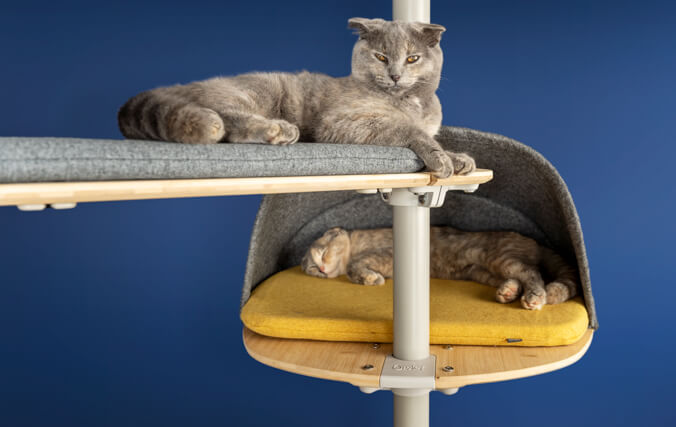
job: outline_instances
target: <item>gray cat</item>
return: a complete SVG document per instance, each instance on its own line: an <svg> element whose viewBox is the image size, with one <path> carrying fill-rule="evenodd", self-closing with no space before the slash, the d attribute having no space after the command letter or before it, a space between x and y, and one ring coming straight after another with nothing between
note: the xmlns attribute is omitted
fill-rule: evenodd
<svg viewBox="0 0 676 427"><path fill-rule="evenodd" d="M304 71L296 74L284 73L252 73L231 77L218 77L188 84L157 88L138 94L123 105L118 114L119 127L126 138L173 141L185 143L254 142L286 145L297 141L398 146L410 148L422 159L429 170L438 177L469 173L475 169L474 160L466 154L446 152L433 138L440 128L442 116L440 103L435 93L440 79L443 57L439 42L445 28L439 25L359 18L351 18L348 23L360 36L353 49L351 75L339 78Z"/></svg>

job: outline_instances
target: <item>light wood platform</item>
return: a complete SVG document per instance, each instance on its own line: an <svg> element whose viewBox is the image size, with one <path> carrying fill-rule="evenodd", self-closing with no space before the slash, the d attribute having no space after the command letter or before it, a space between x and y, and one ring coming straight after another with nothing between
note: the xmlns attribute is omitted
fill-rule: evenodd
<svg viewBox="0 0 676 427"><path fill-rule="evenodd" d="M382 344L374 347L373 343L335 342L282 339L262 336L244 327L243 334L244 345L250 356L262 363L275 368L298 374L325 379L346 382L361 387L379 387L379 377L386 356L392 352L392 344ZM436 389L455 388L473 384L508 380L536 375L560 369L574 363L584 355L592 340L593 332L590 328L579 341L571 345L554 347L516 347L452 346L451 350L442 345L430 345L430 352L436 356ZM453 371L449 373L442 370L446 366L453 366ZM368 365L372 365L373 369L362 369Z"/></svg>
<svg viewBox="0 0 676 427"><path fill-rule="evenodd" d="M149 199L195 197L308 192L417 187L431 185L453 185L480 184L490 181L494 175L491 170L479 169L471 174L438 179L428 173L393 174L280 177L201 179L66 182L0 184L0 206L15 205L28 205Z"/></svg>

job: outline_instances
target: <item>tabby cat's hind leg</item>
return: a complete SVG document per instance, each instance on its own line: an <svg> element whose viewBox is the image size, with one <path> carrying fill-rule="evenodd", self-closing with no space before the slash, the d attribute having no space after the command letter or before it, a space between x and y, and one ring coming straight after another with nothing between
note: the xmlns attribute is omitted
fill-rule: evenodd
<svg viewBox="0 0 676 427"><path fill-rule="evenodd" d="M555 281L546 285L547 304L558 304L566 301L570 299L576 295L575 283L565 283L562 281Z"/></svg>
<svg viewBox="0 0 676 427"><path fill-rule="evenodd" d="M546 302L546 292L543 280L538 267L527 264L518 259L506 259L501 261L500 269L501 273L508 279L516 279L523 285L523 294L521 298L521 305L525 308L531 310L540 310Z"/></svg>
<svg viewBox="0 0 676 427"><path fill-rule="evenodd" d="M522 291L522 287L521 283L517 280L513 279L508 279L501 283L501 284L496 291L496 300L501 303L509 303L514 301L520 296Z"/></svg>
<svg viewBox="0 0 676 427"><path fill-rule="evenodd" d="M507 280L496 276L492 273L484 268L474 264L469 266L453 275L456 278L463 280L469 280L497 288L495 297L497 302L504 303L508 303L517 299L521 295L522 287L518 280L512 279Z"/></svg>

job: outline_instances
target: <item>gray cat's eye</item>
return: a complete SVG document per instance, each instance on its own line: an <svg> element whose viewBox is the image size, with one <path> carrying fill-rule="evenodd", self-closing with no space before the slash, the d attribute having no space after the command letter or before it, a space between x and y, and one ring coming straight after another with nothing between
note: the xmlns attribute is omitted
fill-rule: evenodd
<svg viewBox="0 0 676 427"><path fill-rule="evenodd" d="M375 57L382 62L387 63L388 63L388 58L383 55L379 53L374 53Z"/></svg>
<svg viewBox="0 0 676 427"><path fill-rule="evenodd" d="M407 57L406 61L409 65L410 64L417 62L420 58L420 56L418 55L412 55L408 57Z"/></svg>

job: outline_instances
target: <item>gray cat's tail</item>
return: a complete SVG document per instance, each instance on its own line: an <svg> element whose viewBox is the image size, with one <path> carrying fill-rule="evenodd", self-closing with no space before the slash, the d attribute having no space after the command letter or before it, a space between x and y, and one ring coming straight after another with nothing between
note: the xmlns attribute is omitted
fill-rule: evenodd
<svg viewBox="0 0 676 427"><path fill-rule="evenodd" d="M577 295L578 281L578 272L559 255L549 248L541 247L542 253L542 266L546 274L552 281L546 285L547 299L547 304L557 304L568 300Z"/></svg>
<svg viewBox="0 0 676 427"><path fill-rule="evenodd" d="M154 110L160 105L155 100L152 91L145 91L131 98L122 106L118 112L118 125L121 132L125 138L134 139L152 139L156 140L163 139L159 137L158 121L151 118L156 115L150 110Z"/></svg>

